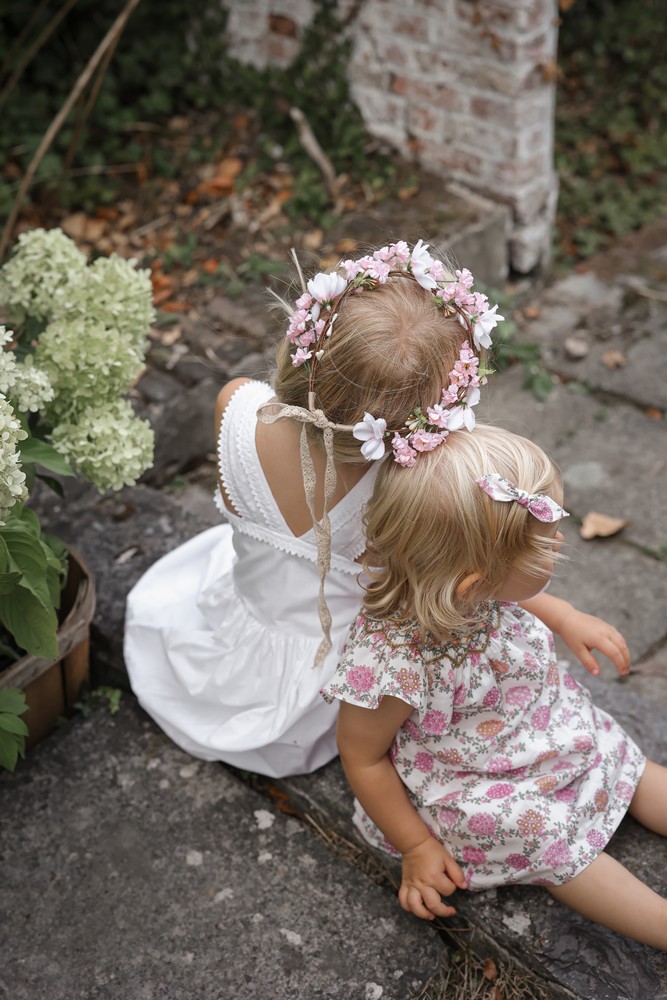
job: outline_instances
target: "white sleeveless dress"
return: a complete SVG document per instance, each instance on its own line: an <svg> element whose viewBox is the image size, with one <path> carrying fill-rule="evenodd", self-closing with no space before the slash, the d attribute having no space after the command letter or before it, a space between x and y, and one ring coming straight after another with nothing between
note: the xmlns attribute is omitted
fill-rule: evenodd
<svg viewBox="0 0 667 1000"><path fill-rule="evenodd" d="M354 560L365 550L361 514L373 488L378 463L374 463L356 486L331 510L332 556L324 591L332 617L332 648L320 669L313 665L322 634L317 608L319 577L314 531L297 538L288 528L264 476L255 448L256 410L274 395L265 383L247 382L237 390L225 410L219 438L219 459L222 481L239 517L226 510L218 490L215 500L228 523L207 530L159 560L138 582L128 596L124 655L131 683L141 705L173 741L197 758L221 761L273 777L311 772L336 756L335 733L336 707L324 702L318 691L333 678L347 630L361 604L360 565Z"/></svg>

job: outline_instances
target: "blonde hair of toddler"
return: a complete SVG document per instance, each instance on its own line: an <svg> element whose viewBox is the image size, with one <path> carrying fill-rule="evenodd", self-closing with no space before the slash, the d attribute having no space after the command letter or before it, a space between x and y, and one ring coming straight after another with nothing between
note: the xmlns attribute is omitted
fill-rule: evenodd
<svg viewBox="0 0 667 1000"><path fill-rule="evenodd" d="M414 468L407 469L387 462L380 471L364 519L367 541L364 568L369 579L363 604L372 618L413 619L440 641L480 625L475 613L493 595L512 569L538 575L544 571L545 558L554 558L553 539L547 536L540 522L519 503L493 501L475 481L482 476L497 472L528 493L544 493L557 500L563 494L559 471L546 454L529 440L499 428L478 424L472 432L460 431L450 434L443 446L420 456ZM460 584L472 573L481 576L462 595L457 593Z"/></svg>

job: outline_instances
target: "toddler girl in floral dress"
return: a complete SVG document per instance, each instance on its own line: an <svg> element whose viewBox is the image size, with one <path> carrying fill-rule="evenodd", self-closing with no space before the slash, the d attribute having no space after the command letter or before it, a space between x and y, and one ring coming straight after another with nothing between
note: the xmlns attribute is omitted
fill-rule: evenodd
<svg viewBox="0 0 667 1000"><path fill-rule="evenodd" d="M526 440L499 429L477 426L472 434L454 434L406 470L390 462L381 469L366 513L368 583L364 609L352 625L335 678L322 691L326 700L339 699L338 748L356 799L355 822L369 843L404 858L399 899L402 907L427 920L456 912L441 900L457 888L477 890L521 882L545 885L555 897L591 919L652 946L667 949L667 903L603 850L627 811L654 831L667 835L667 769L649 761L614 720L592 704L589 693L556 661L552 633L517 601L526 602L547 585L561 541L562 492L559 474L543 452ZM628 669L620 648L615 658L621 672Z"/></svg>

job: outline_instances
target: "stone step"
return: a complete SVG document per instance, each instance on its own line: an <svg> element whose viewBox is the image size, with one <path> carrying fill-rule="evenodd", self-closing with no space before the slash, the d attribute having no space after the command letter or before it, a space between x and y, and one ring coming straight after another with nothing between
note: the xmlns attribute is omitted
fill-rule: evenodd
<svg viewBox="0 0 667 1000"><path fill-rule="evenodd" d="M481 955L509 956L548 985L549 992L557 1000L575 997L585 1000L654 1000L667 996L667 957L598 928L560 906L543 890L531 887L506 889L475 895L457 894L457 925L462 917L470 929L471 946ZM61 507L51 504L48 516L49 528L75 541L96 571L100 603L94 624L94 662L96 683L124 683L121 646L125 595L140 574L159 556L217 519L214 510L210 516L186 513L175 498L145 487L137 487L107 501L85 494ZM667 764L667 719L664 710L631 691L631 684L596 680L575 666L573 671L590 687L597 702L617 718L651 758ZM351 825L352 799L337 761L313 775L276 782L299 810L313 816L320 825L352 839L356 836ZM662 894L667 896L667 842L627 819L612 842L611 850L623 863ZM644 561L662 573L663 567L637 552L628 557L628 550L618 549L618 568L611 573L617 555L607 549L598 553L596 581L589 580L586 568L569 567L563 596L572 597L567 588L581 589L583 601L601 579L600 604L621 589L626 607L628 588L643 578ZM642 656L642 607L635 608L631 640ZM664 629L652 603L647 610L662 636ZM418 934L423 926L413 920ZM400 913L397 901L390 903ZM604 607L587 609L604 612Z"/></svg>
<svg viewBox="0 0 667 1000"><path fill-rule="evenodd" d="M4 1000L131 1000L311 1000L409 1000L442 964L447 955L439 934L400 911L390 893L327 849L321 839L301 823L277 809L220 764L195 761L166 739L127 694L116 717L103 708L73 721L31 753L13 776L5 773L0 781L0 852L4 873L0 905L3 939L0 997Z"/></svg>
<svg viewBox="0 0 667 1000"><path fill-rule="evenodd" d="M515 886L476 894L456 893L452 900L458 915L442 922L444 927L453 922L458 928L462 920L468 925L470 945L479 955L510 956L520 965L537 976L556 1000L575 997L585 1000L662 1000L667 997L667 954L648 948L590 922L558 903L543 888ZM667 718L664 711L621 685L591 678L582 668L573 667L573 673L591 688L595 701L614 716L652 759L667 766ZM314 816L319 824L349 838L356 837L351 823L352 799L339 760L313 774L275 781L300 810ZM648 831L629 817L625 819L608 847L610 853L662 896L667 896L667 840ZM399 863L381 855L396 880L400 877Z"/></svg>

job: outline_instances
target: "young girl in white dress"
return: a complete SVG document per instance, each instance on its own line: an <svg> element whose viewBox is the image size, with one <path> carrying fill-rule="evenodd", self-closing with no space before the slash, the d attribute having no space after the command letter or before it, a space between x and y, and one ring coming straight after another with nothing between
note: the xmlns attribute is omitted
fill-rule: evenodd
<svg viewBox="0 0 667 1000"><path fill-rule="evenodd" d="M141 704L172 739L196 757L221 761L274 777L311 771L334 758L336 706L324 704L318 690L333 674L346 631L361 602L360 559L365 547L361 516L393 430L428 402L435 424L419 410L422 433L414 448L429 448L443 425L471 426L480 389L443 391L450 371L471 363L460 358L464 346L476 363L500 317L484 296L474 291L472 274L464 270L451 277L420 241L411 249L402 241L355 261L346 261L332 274L315 274L292 309L285 339L279 350L273 385L238 378L221 391L217 408L220 478L219 509L229 523L202 533L157 562L136 585L127 602L125 656L131 684ZM577 613L563 617L566 603L544 596L535 609L557 631L563 618L563 639L584 662L596 664L589 651L594 646L613 656L615 632L597 619ZM383 423L364 417L381 411ZM397 461L411 460L398 446Z"/></svg>
<svg viewBox="0 0 667 1000"><path fill-rule="evenodd" d="M521 605L547 585L562 538L558 523L563 516L561 478L547 457L527 440L498 429L478 426L471 434L449 434L445 443L404 470L390 463L381 469L366 513L368 577L364 608L351 628L336 675L323 691L326 701L340 700L337 746L356 799L355 822L372 845L403 856L400 905L425 919L456 912L440 898L460 889L477 890L520 882L544 885L558 899L597 922L650 945L667 950L667 900L661 898L603 850L626 811L653 830L667 836L667 769L649 761L611 717L593 705L589 693L556 661L552 633ZM628 667L620 644L615 659L624 674Z"/></svg>

